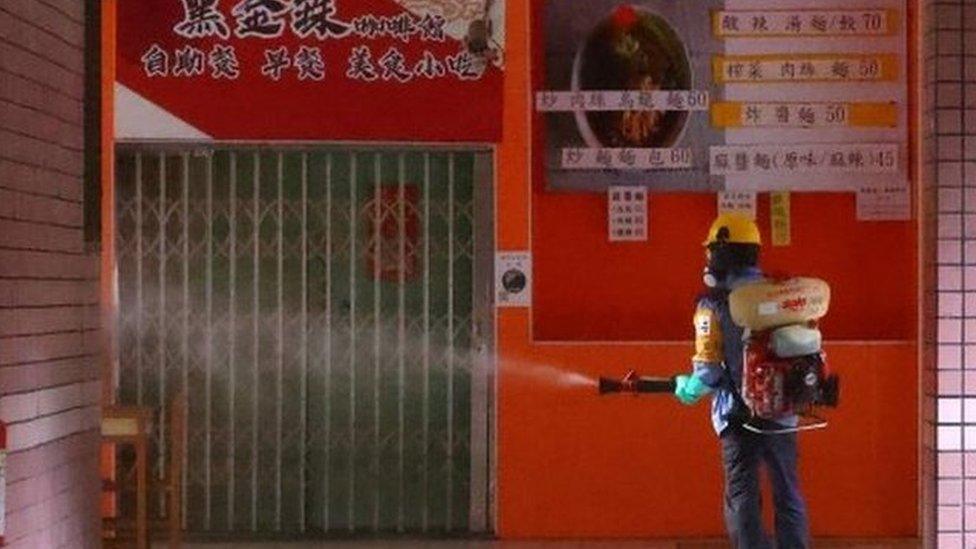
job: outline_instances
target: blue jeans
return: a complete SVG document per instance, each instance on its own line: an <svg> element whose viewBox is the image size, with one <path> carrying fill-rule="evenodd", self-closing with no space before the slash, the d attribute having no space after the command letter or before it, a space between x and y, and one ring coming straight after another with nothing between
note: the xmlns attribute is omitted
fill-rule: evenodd
<svg viewBox="0 0 976 549"><path fill-rule="evenodd" d="M725 473L724 511L727 530L733 546L738 549L768 549L773 547L762 525L759 474L760 464L764 463L772 485L775 510L776 547L780 549L807 549L809 545L808 522L805 505L799 487L797 473L797 434L762 435L750 432L735 426L730 426L721 435L723 462Z"/></svg>

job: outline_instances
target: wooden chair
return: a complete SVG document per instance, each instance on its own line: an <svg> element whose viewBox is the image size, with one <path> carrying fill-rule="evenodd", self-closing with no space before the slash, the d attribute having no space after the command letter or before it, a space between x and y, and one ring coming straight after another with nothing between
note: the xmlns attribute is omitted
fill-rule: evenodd
<svg viewBox="0 0 976 549"><path fill-rule="evenodd" d="M170 549L178 549L182 543L182 481L184 446L186 430L186 395L182 391L170 402L169 415L169 444L168 469L163 484L167 506L167 519L164 527L168 532Z"/></svg>
<svg viewBox="0 0 976 549"><path fill-rule="evenodd" d="M151 447L153 427L159 425L153 423L153 409L121 406L106 407L103 412L102 431L103 443L116 445L129 444L134 447L136 455L134 471L136 486L136 514L134 520L119 517L103 520L103 540L105 547L116 546L134 546L138 549L148 549L150 533L165 533L171 549L178 549L182 543L182 482L184 443L186 428L186 396L181 392L171 400L166 420L167 434L167 467L163 478L150 480L148 455ZM163 494L166 512L163 520L149 520L148 509L150 494ZM103 492L121 493L119 480L112 482L103 482Z"/></svg>
<svg viewBox="0 0 976 549"><path fill-rule="evenodd" d="M137 549L148 549L147 513L148 495L147 472L148 462L147 456L153 415L152 409L143 407L121 406L111 406L103 408L101 427L102 443L113 445L132 445L136 455L134 472L136 480L136 514L134 528L134 542ZM116 518L103 519L103 536L107 544L117 544L123 540L120 521ZM103 491L120 492L117 480L103 483Z"/></svg>

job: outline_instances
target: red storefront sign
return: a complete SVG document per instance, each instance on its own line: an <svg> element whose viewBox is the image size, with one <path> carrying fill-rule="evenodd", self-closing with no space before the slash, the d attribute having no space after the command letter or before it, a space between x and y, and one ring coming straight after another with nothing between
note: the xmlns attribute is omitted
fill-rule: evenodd
<svg viewBox="0 0 976 549"><path fill-rule="evenodd" d="M485 0L119 0L117 81L129 96L213 139L288 140L497 141L501 136L502 47L497 37L489 40L487 53L469 48L466 39L471 24L487 18ZM166 136L166 131L154 127L153 119L123 105L119 113L123 126L137 127L140 137Z"/></svg>

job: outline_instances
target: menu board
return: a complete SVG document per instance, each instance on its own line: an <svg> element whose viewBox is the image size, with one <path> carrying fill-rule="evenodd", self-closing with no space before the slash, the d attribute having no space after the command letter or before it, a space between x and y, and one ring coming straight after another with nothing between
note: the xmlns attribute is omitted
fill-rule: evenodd
<svg viewBox="0 0 976 549"><path fill-rule="evenodd" d="M861 193L873 188L908 188L908 153L905 0L871 0L853 5L837 0L641 0L631 3L618 0L543 0L538 28L544 33L535 84L536 161L543 163L549 189L605 192L611 186L641 185L653 191L847 191Z"/></svg>

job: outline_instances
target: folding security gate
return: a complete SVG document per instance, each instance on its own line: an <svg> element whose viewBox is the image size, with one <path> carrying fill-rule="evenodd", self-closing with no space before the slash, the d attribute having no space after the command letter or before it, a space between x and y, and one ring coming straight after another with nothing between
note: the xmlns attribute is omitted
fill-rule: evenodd
<svg viewBox="0 0 976 549"><path fill-rule="evenodd" d="M491 321L492 202L490 153L474 150L223 147L206 148L132 144L119 147L117 169L118 282L120 301L119 401L155 407L164 418L172 398L183 390L187 396L189 422L185 445L183 522L188 531L246 533L427 532L487 531L490 527L492 402ZM157 430L155 476L163 475L168 438L165 423Z"/></svg>

